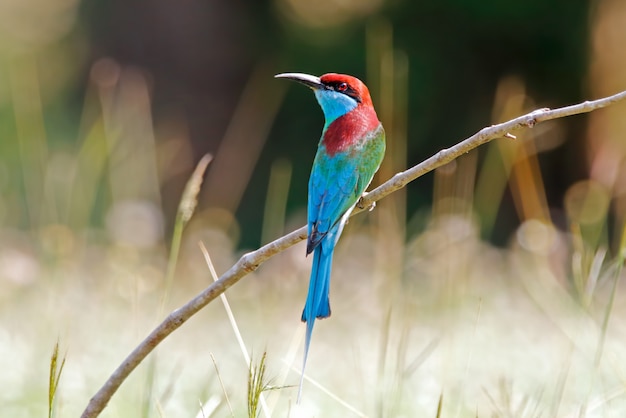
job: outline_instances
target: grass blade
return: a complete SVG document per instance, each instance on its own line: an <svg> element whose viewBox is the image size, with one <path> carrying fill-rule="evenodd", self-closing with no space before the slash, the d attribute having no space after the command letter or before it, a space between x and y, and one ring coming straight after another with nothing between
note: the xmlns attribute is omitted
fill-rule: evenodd
<svg viewBox="0 0 626 418"><path fill-rule="evenodd" d="M62 373L65 364L66 356L63 356L59 366L59 342L57 341L54 347L50 362L49 380L48 401L48 418L52 418L54 414L54 402L58 389L59 383Z"/></svg>
<svg viewBox="0 0 626 418"><path fill-rule="evenodd" d="M214 356L213 353L210 353L210 356L214 365L219 382L221 387L232 418L235 418L234 413L225 387Z"/></svg>
<svg viewBox="0 0 626 418"><path fill-rule="evenodd" d="M162 307L164 307L172 285L176 268L182 237L183 230L193 214L197 205L197 199L203 180L204 173L212 159L211 154L205 154L199 162L187 183L183 192L179 205L173 233L166 276L165 287L162 303Z"/></svg>
<svg viewBox="0 0 626 418"><path fill-rule="evenodd" d="M229 303L224 293L223 292L220 296L239 345L247 365L250 369L252 363L238 326ZM202 242L200 244L201 250L214 281L218 281L218 277L208 251ZM259 393L259 402L266 417L270 417L271 414L262 393ZM262 359L264 363L266 359Z"/></svg>
<svg viewBox="0 0 626 418"><path fill-rule="evenodd" d="M441 418L442 414L443 396L443 392L441 392L440 395L438 402L436 417L437 418Z"/></svg>
<svg viewBox="0 0 626 418"><path fill-rule="evenodd" d="M257 367L250 364L248 380L248 394L247 398L248 404L248 418L256 418L259 414L259 405L262 398L262 393L266 390L268 385L265 381L266 362L266 352L264 352Z"/></svg>

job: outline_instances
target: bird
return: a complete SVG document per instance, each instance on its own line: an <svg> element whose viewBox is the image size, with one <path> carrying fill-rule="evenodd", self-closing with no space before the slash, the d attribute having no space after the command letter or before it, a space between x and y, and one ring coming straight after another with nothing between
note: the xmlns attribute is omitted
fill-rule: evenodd
<svg viewBox="0 0 626 418"><path fill-rule="evenodd" d="M334 249L348 219L356 204L365 191L382 162L385 151L385 131L375 111L369 91L365 84L357 78L346 74L328 73L319 77L301 73L280 73L274 77L295 81L311 88L323 112L325 120L308 183L307 226L307 235L306 255L314 253L307 297L301 319L306 325L304 352L297 402L301 399L303 381L315 319L328 318L331 314L329 298L330 279Z"/></svg>

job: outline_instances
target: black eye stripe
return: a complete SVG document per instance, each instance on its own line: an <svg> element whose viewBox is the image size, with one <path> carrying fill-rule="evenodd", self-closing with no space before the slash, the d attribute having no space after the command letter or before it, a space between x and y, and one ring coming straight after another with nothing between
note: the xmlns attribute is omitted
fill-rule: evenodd
<svg viewBox="0 0 626 418"><path fill-rule="evenodd" d="M333 90L341 92L351 91L351 89L349 85L347 83L343 82L335 82L329 85L329 87ZM342 86L346 86L344 87L342 89Z"/></svg>
<svg viewBox="0 0 626 418"><path fill-rule="evenodd" d="M339 82L334 82L326 84L326 89L333 90L351 97L360 103L361 102L361 98L355 90L347 83L338 81ZM342 90L342 86L346 86L343 88Z"/></svg>

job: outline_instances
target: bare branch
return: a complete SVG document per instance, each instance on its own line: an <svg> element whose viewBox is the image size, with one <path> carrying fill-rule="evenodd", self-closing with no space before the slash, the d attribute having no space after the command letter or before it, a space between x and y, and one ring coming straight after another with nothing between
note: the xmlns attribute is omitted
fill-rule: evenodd
<svg viewBox="0 0 626 418"><path fill-rule="evenodd" d="M83 418L97 417L123 382L137 366L159 343L196 313L243 277L257 269L263 262L306 238L307 232L306 227L302 227L254 251L244 255L216 281L183 306L169 314L128 356L113 373L103 386L92 398L81 416ZM564 117L593 111L626 99L626 90L612 96L552 110L548 109L540 109L503 123L484 128L475 134L452 147L443 150L421 163L395 175L389 180L363 197L355 209L353 215L372 206L377 201L399 189L421 176L496 138L511 137L511 132L525 128L531 128L538 123Z"/></svg>
<svg viewBox="0 0 626 418"><path fill-rule="evenodd" d="M364 196L359 203L358 207L367 208L377 201L402 187L421 176L433 170L446 164L477 147L497 138L508 137L514 131L524 128L532 128L538 123L583 113L587 113L610 105L626 99L626 90L617 94L604 98L592 101L588 101L578 104L551 110L547 108L539 109L503 123L484 128L475 134L450 148L439 151L438 153L419 164L403 172L398 173L389 180ZM354 210L356 214L362 210Z"/></svg>

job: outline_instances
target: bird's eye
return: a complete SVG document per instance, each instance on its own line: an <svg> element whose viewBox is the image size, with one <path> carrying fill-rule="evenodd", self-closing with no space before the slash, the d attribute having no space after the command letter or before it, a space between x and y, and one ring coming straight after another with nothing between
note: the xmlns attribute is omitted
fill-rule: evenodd
<svg viewBox="0 0 626 418"><path fill-rule="evenodd" d="M344 82L339 84L338 83L337 88L336 86L337 91L342 92L346 91L348 87L348 84Z"/></svg>

